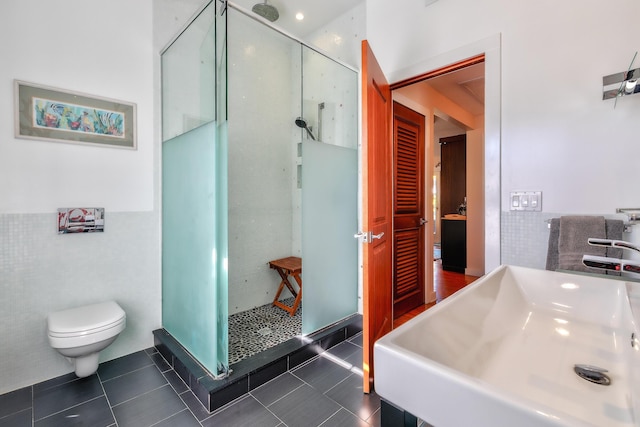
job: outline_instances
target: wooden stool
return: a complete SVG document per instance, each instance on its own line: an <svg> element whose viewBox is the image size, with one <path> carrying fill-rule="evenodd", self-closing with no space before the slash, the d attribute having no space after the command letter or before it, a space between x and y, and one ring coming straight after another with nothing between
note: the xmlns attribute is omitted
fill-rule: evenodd
<svg viewBox="0 0 640 427"><path fill-rule="evenodd" d="M288 257L268 262L271 269L275 269L282 279L272 304L272 306L277 306L288 312L293 317L301 301L302 293L302 280L301 276L302 268L302 260L298 257ZM290 307L279 301L279 297L285 286L286 286L295 298L294 304ZM298 284L299 289L297 293L287 276L292 276Z"/></svg>

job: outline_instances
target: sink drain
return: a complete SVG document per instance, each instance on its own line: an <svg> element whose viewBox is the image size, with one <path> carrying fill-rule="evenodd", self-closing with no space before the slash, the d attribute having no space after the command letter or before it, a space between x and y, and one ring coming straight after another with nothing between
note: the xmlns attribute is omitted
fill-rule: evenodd
<svg viewBox="0 0 640 427"><path fill-rule="evenodd" d="M574 371L577 375L586 380L596 384L603 385L607 386L611 384L611 380L609 376L604 373L609 372L605 369L594 366L588 365L576 364L574 367Z"/></svg>

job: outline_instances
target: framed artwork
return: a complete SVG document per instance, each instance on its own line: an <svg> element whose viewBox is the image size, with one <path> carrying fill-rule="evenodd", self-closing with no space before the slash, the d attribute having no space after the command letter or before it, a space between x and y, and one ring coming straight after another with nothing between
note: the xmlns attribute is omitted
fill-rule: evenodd
<svg viewBox="0 0 640 427"><path fill-rule="evenodd" d="M136 149L136 105L132 103L34 84L15 80L15 137L22 138L61 142Z"/></svg>
<svg viewBox="0 0 640 427"><path fill-rule="evenodd" d="M58 228L58 234L95 232L104 232L104 208L59 208L57 224Z"/></svg>

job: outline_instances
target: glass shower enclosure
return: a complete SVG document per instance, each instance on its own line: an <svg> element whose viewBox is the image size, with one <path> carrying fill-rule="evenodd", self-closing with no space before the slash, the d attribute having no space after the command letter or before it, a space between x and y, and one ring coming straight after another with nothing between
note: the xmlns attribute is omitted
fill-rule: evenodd
<svg viewBox="0 0 640 427"><path fill-rule="evenodd" d="M212 1L162 54L163 137L162 166L163 327L213 374L224 374L229 369L227 315L271 303L280 279L267 262L292 255L302 258L302 335L311 333L358 312L358 243L353 237L358 227L358 73L252 17L251 13L231 3L223 15ZM306 128L296 125L296 119L304 119Z"/></svg>

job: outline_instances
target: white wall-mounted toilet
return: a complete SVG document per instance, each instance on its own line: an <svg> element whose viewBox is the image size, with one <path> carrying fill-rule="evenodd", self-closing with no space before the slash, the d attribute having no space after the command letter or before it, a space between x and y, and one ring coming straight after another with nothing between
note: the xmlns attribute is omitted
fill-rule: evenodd
<svg viewBox="0 0 640 427"><path fill-rule="evenodd" d="M94 374L98 367L99 352L111 344L125 327L126 315L123 309L114 301L110 301L102 303L94 304L51 313L48 317L48 337L50 345L74 364L75 374L79 377L85 377Z"/></svg>

